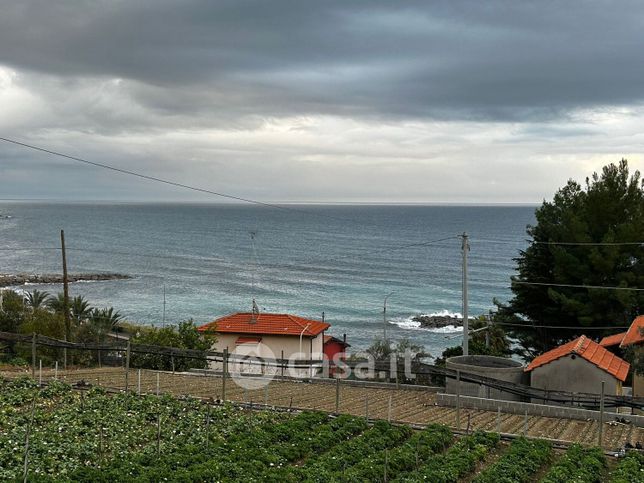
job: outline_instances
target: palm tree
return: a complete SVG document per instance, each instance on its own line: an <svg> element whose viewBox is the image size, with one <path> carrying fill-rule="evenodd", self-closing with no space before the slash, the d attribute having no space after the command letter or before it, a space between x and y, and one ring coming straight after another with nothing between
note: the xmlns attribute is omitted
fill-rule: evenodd
<svg viewBox="0 0 644 483"><path fill-rule="evenodd" d="M46 306L50 309L56 313L64 315L64 293L59 293L56 295L51 295L47 298L46 302Z"/></svg>
<svg viewBox="0 0 644 483"><path fill-rule="evenodd" d="M87 320L91 315L93 310L88 301L84 299L84 297L79 295L75 297L71 300L70 307L70 313L76 324L78 326L83 322Z"/></svg>
<svg viewBox="0 0 644 483"><path fill-rule="evenodd" d="M44 291L40 291L34 288L33 292L27 292L25 298L25 303L34 311L45 307L47 300L50 296L49 292Z"/></svg>
<svg viewBox="0 0 644 483"><path fill-rule="evenodd" d="M108 309L105 308L101 309L95 308L91 310L91 314L87 320L93 333L96 334L98 343L102 345L107 334L114 330L122 318L121 314L111 307ZM101 350L98 350L98 358L99 368L101 365Z"/></svg>

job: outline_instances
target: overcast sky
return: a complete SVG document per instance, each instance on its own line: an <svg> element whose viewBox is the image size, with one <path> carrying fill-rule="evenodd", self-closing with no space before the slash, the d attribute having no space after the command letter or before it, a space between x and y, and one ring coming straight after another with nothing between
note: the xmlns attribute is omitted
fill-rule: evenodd
<svg viewBox="0 0 644 483"><path fill-rule="evenodd" d="M633 168L644 169L644 3L640 1L443 1L196 1L136 0L102 1L0 0L0 135L88 159L213 190L266 201L491 202L537 202L549 197L570 177L581 180L605 164L626 157ZM87 166L0 142L0 198L38 198L104 200L220 200Z"/></svg>

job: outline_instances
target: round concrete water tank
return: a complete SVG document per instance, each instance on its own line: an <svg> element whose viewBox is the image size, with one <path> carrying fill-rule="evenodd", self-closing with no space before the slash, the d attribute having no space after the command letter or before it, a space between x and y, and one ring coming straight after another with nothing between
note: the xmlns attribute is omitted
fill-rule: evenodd
<svg viewBox="0 0 644 483"><path fill-rule="evenodd" d="M510 359L498 357L481 355L471 355L469 356L459 356L448 358L446 362L446 369L459 370L463 375L467 373L517 384L527 384L527 378L524 372L524 367L520 362ZM491 388L481 384L461 381L460 386L460 395L502 400L521 401L522 397L506 392ZM457 383L456 379L446 378L446 393L451 394L456 394Z"/></svg>

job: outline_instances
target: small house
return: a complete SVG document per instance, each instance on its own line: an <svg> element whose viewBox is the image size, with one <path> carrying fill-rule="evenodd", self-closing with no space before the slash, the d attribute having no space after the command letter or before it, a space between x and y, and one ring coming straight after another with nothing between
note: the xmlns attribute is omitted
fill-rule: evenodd
<svg viewBox="0 0 644 483"><path fill-rule="evenodd" d="M644 316L639 316L635 318L627 331L605 337L600 341L600 345L610 350L619 354L629 348L636 347L640 347L644 346ZM632 373L632 395L635 397L644 397L644 375Z"/></svg>
<svg viewBox="0 0 644 483"><path fill-rule="evenodd" d="M322 361L324 356L324 332L330 327L329 323L288 314L262 313L254 311L249 313L235 313L224 316L200 327L199 331L212 333L217 337L212 350L219 352L226 350L232 356L227 370L232 372L255 373L281 373L281 369L276 368L275 365L261 364L254 358L277 359L288 359L295 365L302 361ZM291 371L291 375L314 375L317 368L300 371L296 374ZM210 368L222 370L222 363L213 363ZM241 360L248 355L246 361ZM323 367L321 362L317 366Z"/></svg>
<svg viewBox="0 0 644 483"><path fill-rule="evenodd" d="M605 395L622 395L622 385L628 374L631 365L584 335L578 338L544 353L537 357L524 370L530 374L530 386L545 390L600 394L601 390L601 382L605 381Z"/></svg>
<svg viewBox="0 0 644 483"><path fill-rule="evenodd" d="M346 334L342 340L330 335L324 335L324 356L329 362L329 375L332 376L335 374L335 362L345 361L346 357L346 349L351 346L346 341Z"/></svg>

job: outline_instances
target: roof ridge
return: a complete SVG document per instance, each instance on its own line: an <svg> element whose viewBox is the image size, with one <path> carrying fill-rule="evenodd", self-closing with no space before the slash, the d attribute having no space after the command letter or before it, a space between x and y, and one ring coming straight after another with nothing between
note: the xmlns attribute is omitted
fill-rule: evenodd
<svg viewBox="0 0 644 483"><path fill-rule="evenodd" d="M587 339L585 335L581 335L577 340L577 342L574 346L571 352L582 355L583 351L581 353L580 351L586 339Z"/></svg>

